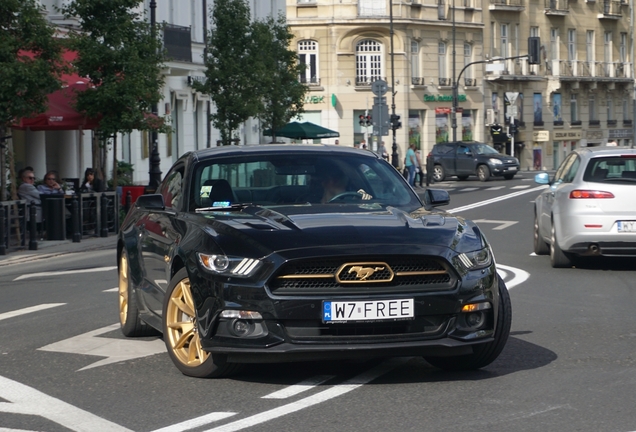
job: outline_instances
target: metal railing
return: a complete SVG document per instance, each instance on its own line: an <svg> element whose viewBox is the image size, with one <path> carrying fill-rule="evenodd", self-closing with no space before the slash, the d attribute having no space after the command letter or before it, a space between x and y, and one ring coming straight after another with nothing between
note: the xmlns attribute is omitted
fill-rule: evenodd
<svg viewBox="0 0 636 432"><path fill-rule="evenodd" d="M27 203L23 200L17 200L13 201L4 201L0 202L0 255L5 255L7 251L20 249L25 247L28 235L27 230Z"/></svg>

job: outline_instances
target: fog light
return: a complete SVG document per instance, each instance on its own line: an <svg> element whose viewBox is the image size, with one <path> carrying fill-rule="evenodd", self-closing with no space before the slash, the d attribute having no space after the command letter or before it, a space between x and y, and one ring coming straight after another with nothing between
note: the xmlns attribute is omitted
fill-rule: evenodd
<svg viewBox="0 0 636 432"><path fill-rule="evenodd" d="M234 320L230 327L235 336L241 337L246 336L250 334L254 328L254 324L252 324L246 321L240 320Z"/></svg>
<svg viewBox="0 0 636 432"><path fill-rule="evenodd" d="M465 319L468 326L474 328L479 328L485 321L485 314L482 312L477 312L473 313L468 313Z"/></svg>

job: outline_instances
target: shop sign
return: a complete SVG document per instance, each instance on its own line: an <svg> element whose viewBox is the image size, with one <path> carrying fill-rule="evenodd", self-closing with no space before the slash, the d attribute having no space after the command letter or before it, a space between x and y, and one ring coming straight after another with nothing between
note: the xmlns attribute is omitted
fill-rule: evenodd
<svg viewBox="0 0 636 432"><path fill-rule="evenodd" d="M633 134L633 130L631 129L609 129L609 138L631 138Z"/></svg>
<svg viewBox="0 0 636 432"><path fill-rule="evenodd" d="M582 137L582 131L578 130L573 130L569 131L554 131L554 141L571 140L580 140Z"/></svg>
<svg viewBox="0 0 636 432"><path fill-rule="evenodd" d="M599 140L603 138L603 132L599 130L600 131L587 131L586 136L587 139L590 140Z"/></svg>
<svg viewBox="0 0 636 432"><path fill-rule="evenodd" d="M423 98L424 102L452 102L452 95L442 95L424 94ZM458 97L458 102L466 102L467 100L466 95L464 94L459 94Z"/></svg>
<svg viewBox="0 0 636 432"><path fill-rule="evenodd" d="M532 141L537 142L545 142L549 141L549 131L541 130L539 131L533 131L532 140Z"/></svg>
<svg viewBox="0 0 636 432"><path fill-rule="evenodd" d="M306 96L305 99L304 103L307 104L318 104L325 103L325 96L323 95L321 96Z"/></svg>

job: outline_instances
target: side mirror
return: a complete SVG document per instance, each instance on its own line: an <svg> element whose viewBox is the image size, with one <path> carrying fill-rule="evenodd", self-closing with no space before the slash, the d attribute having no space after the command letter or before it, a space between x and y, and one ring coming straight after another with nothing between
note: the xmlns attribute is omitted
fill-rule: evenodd
<svg viewBox="0 0 636 432"><path fill-rule="evenodd" d="M549 176L548 173L538 173L540 174L536 174L534 178L535 183L540 184L549 184L550 182Z"/></svg>
<svg viewBox="0 0 636 432"><path fill-rule="evenodd" d="M162 194L149 194L147 195L142 195L138 197L135 203L135 207L145 210L165 210L165 206Z"/></svg>
<svg viewBox="0 0 636 432"><path fill-rule="evenodd" d="M450 197L447 191L442 189L427 189L425 195L425 203L433 207L448 205L450 202Z"/></svg>

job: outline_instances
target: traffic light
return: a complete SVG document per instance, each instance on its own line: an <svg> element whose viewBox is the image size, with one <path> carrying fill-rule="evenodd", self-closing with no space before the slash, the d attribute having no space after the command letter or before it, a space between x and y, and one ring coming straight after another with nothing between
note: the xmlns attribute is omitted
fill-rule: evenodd
<svg viewBox="0 0 636 432"><path fill-rule="evenodd" d="M371 115L367 115L365 119L366 125L367 126L371 126L372 124L372 117Z"/></svg>
<svg viewBox="0 0 636 432"><path fill-rule="evenodd" d="M360 116L359 114L359 122L360 126L365 126L366 124L366 120L365 115L361 114Z"/></svg>
<svg viewBox="0 0 636 432"><path fill-rule="evenodd" d="M397 129L401 128L402 124L400 120L400 115L392 114L390 118L391 126L392 129Z"/></svg>

